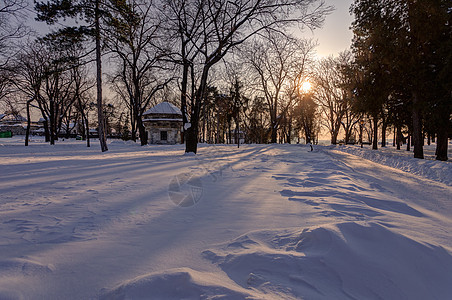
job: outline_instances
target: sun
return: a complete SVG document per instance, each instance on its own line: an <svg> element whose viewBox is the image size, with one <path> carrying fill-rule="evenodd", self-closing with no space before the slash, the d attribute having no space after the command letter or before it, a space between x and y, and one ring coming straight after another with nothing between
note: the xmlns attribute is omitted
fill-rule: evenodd
<svg viewBox="0 0 452 300"><path fill-rule="evenodd" d="M304 93L308 93L312 88L312 83L309 81L308 80L304 81L301 85L300 90Z"/></svg>

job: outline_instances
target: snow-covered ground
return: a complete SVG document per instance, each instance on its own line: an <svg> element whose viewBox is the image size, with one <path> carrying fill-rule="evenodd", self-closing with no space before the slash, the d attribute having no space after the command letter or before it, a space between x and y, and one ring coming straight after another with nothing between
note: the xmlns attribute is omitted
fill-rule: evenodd
<svg viewBox="0 0 452 300"><path fill-rule="evenodd" d="M435 151L436 145L434 144L424 146L424 160L420 159L413 159L413 149L411 146L411 151L406 151L405 146L400 150L398 150L394 147L390 146L377 148L379 150L372 150L370 145L366 145L362 148L357 145L335 146L330 146L329 148L359 156L368 160L381 164L395 168L427 178L435 181L442 182L448 185L452 185L452 168L450 165L452 162L452 143L450 143L448 149L448 156L449 160L447 163L435 161Z"/></svg>
<svg viewBox="0 0 452 300"><path fill-rule="evenodd" d="M184 155L183 146L141 146L112 140L107 153L101 153L97 144L89 149L80 141L63 141L52 147L36 139L26 149L19 137L0 140L0 299L402 299L452 299L452 163L429 161L425 164L408 157L402 159L388 152L366 152L356 147L317 147L313 153L303 145L244 145L240 147L201 145L198 155ZM424 167L441 171L424 172ZM405 168L396 164L403 160Z"/></svg>

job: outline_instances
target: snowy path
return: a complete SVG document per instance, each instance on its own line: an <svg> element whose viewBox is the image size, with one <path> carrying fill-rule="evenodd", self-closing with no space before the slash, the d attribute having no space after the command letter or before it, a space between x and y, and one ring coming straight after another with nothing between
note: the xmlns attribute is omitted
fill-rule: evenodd
<svg viewBox="0 0 452 300"><path fill-rule="evenodd" d="M108 153L103 154L74 141L55 146L52 153L49 146L38 144L28 148L12 144L0 145L0 299L124 299L181 299L208 299L216 295L227 295L233 299L292 299L380 299L443 299L452 294L452 219L451 186L370 162L349 154L325 149L318 152L309 152L302 146L246 145L238 149L231 146L202 146L198 156L185 156L181 146L142 147L113 142ZM181 190L181 194L194 192L199 202L189 207L179 207L168 198L175 176L199 179L201 186Z"/></svg>

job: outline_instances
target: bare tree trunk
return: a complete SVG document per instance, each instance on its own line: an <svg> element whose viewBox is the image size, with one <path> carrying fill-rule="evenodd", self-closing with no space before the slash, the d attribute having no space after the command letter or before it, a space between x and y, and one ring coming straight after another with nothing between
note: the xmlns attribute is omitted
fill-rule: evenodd
<svg viewBox="0 0 452 300"><path fill-rule="evenodd" d="M436 160L445 161L449 160L448 159L448 128L449 127L445 126L439 129L437 138L436 155Z"/></svg>
<svg viewBox="0 0 452 300"><path fill-rule="evenodd" d="M310 133L308 129L308 128L305 127L305 135L306 141L305 139L306 144L310 144L312 142L311 139Z"/></svg>
<svg viewBox="0 0 452 300"><path fill-rule="evenodd" d="M419 106L419 101L417 93L413 93L413 109L412 113L413 125L413 131L414 153L414 158L424 159L423 148L422 122L421 118L421 114Z"/></svg>
<svg viewBox="0 0 452 300"><path fill-rule="evenodd" d="M193 106L190 118L190 127L185 130L185 143L186 147L185 152L187 153L192 152L196 154L197 150L199 123L200 107L201 99L204 95L204 91L207 84L207 71L204 71L199 88L196 94L196 98L194 102L194 108Z"/></svg>
<svg viewBox="0 0 452 300"><path fill-rule="evenodd" d="M222 143L224 144L228 144L228 135L227 137L228 133L227 129L228 127L228 123L226 119L225 117L223 125L222 138Z"/></svg>
<svg viewBox="0 0 452 300"><path fill-rule="evenodd" d="M30 128L31 124L30 115L30 104L33 100L34 98L31 99L26 102L27 121L27 125L25 141L25 146L28 146L29 140Z"/></svg>
<svg viewBox="0 0 452 300"><path fill-rule="evenodd" d="M190 152L197 153L197 129L198 124L197 120L192 119L191 122L191 127L187 128L186 132L185 130L185 134L186 140L185 138L186 146L186 153Z"/></svg>
<svg viewBox="0 0 452 300"><path fill-rule="evenodd" d="M84 142L86 139L86 132L85 119L82 113L81 118L81 123L80 121L81 125L80 125L81 127L80 129L81 133L81 137Z"/></svg>
<svg viewBox="0 0 452 300"><path fill-rule="evenodd" d="M55 128L56 130L55 121L55 111L54 102L52 101L50 101L50 145L54 145L55 143Z"/></svg>
<svg viewBox="0 0 452 300"><path fill-rule="evenodd" d="M371 123L373 122L369 121L370 128L368 130L366 127L365 131L367 135L368 141L371 145L373 141L373 131Z"/></svg>
<svg viewBox="0 0 452 300"><path fill-rule="evenodd" d="M406 151L410 151L411 143L411 138L410 133L408 133L407 140L407 144Z"/></svg>
<svg viewBox="0 0 452 300"><path fill-rule="evenodd" d="M90 147L90 133L89 124L88 117L86 114L85 119L86 135L87 147Z"/></svg>
<svg viewBox="0 0 452 300"><path fill-rule="evenodd" d="M387 126L387 122L385 121L383 121L382 126L382 140L381 147L386 147L386 136Z"/></svg>
<svg viewBox="0 0 452 300"><path fill-rule="evenodd" d="M183 144L185 141L185 124L188 123L187 116L187 93L188 79L189 65L189 61L187 60L186 47L186 42L184 41L184 37L182 33L184 31L180 30L182 36L181 37L183 41L182 44L181 52L183 61L182 80L181 85L181 109L182 115L183 125L181 133L181 143Z"/></svg>
<svg viewBox="0 0 452 300"><path fill-rule="evenodd" d="M50 136L49 127L49 123L47 119L46 118L42 118L44 119L43 123L44 127L45 141L46 142L50 142Z"/></svg>
<svg viewBox="0 0 452 300"><path fill-rule="evenodd" d="M80 95L78 95L77 98L81 116L82 122L82 139L85 138L87 143L87 147L90 147L89 128L88 118L84 108L81 101Z"/></svg>
<svg viewBox="0 0 452 300"><path fill-rule="evenodd" d="M95 17L96 51L96 62L97 72L96 76L97 84L97 100L98 122L98 131L100 144L102 152L108 151L107 143L106 138L105 125L104 118L102 100L103 102L102 95L102 79L101 56L100 33L100 0L95 0Z"/></svg>
<svg viewBox="0 0 452 300"><path fill-rule="evenodd" d="M203 106L202 113L203 118L201 127L202 129L202 142L204 143L206 142L205 137L206 126L206 122L208 118L206 112L206 106Z"/></svg>
<svg viewBox="0 0 452 300"><path fill-rule="evenodd" d="M276 123L272 123L271 126L272 126L271 131L271 143L277 143L277 127Z"/></svg>
<svg viewBox="0 0 452 300"><path fill-rule="evenodd" d="M393 132L393 147L397 146L396 145L396 138L397 140L396 133L396 128L394 125Z"/></svg>
<svg viewBox="0 0 452 300"><path fill-rule="evenodd" d="M289 120L288 128L287 139L288 143L291 144L291 140L292 124L292 117L290 117Z"/></svg>
<svg viewBox="0 0 452 300"><path fill-rule="evenodd" d="M272 111L270 111L271 117L271 143L277 143L277 132L278 128L277 119L277 100L275 100L274 106Z"/></svg>
<svg viewBox="0 0 452 300"><path fill-rule="evenodd" d="M220 116L218 112L217 113L217 120L216 137L215 144L219 144L220 140Z"/></svg>
<svg viewBox="0 0 452 300"><path fill-rule="evenodd" d="M136 120L134 112L134 106L132 102L130 102L130 107L131 107L130 111L130 115L131 133L131 139L135 142L137 141L136 128L137 128L136 124Z"/></svg>
<svg viewBox="0 0 452 300"><path fill-rule="evenodd" d="M338 133L336 132L332 132L331 135L331 143L332 145L336 145L337 143L337 139Z"/></svg>
<svg viewBox="0 0 452 300"><path fill-rule="evenodd" d="M239 125L240 116L239 113L235 119L236 125L237 136L236 134L237 142L237 147L240 148L240 127Z"/></svg>
<svg viewBox="0 0 452 300"><path fill-rule="evenodd" d="M401 149L402 141L402 137L401 126L399 125L397 125L396 132L396 138L397 150L400 150Z"/></svg>
<svg viewBox="0 0 452 300"><path fill-rule="evenodd" d="M378 148L378 117L376 113L373 117L373 124L374 122L373 129L373 139L372 148L373 150L377 150Z"/></svg>
<svg viewBox="0 0 452 300"><path fill-rule="evenodd" d="M148 143L148 139L146 131L144 125L140 116L138 116L137 121L137 126L139 131L140 141L142 146L146 145Z"/></svg>

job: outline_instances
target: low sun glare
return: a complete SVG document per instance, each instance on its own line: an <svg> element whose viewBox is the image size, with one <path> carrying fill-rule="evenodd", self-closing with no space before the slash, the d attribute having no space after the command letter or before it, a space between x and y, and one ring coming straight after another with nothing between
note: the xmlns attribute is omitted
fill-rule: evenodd
<svg viewBox="0 0 452 300"><path fill-rule="evenodd" d="M303 93L307 93L308 92L312 89L312 85L311 82L307 81L304 81L301 85L301 90Z"/></svg>

